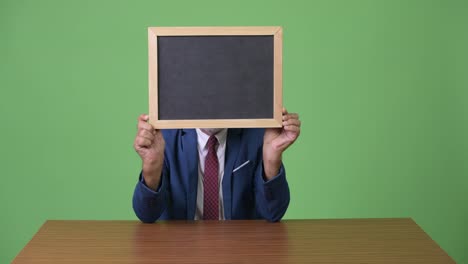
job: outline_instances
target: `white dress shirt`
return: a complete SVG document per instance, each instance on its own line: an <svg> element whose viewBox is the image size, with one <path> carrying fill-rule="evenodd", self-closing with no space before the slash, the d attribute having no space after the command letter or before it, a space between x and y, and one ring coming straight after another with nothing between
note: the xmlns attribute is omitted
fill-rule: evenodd
<svg viewBox="0 0 468 264"><path fill-rule="evenodd" d="M203 219L203 214L204 188L203 184L204 174L205 159L208 152L207 146L207 142L210 136L206 134L199 129L196 129L197 137L197 146L199 158L198 171L198 181L197 194L196 207L195 220ZM223 199L222 186L222 181L224 173L225 157L226 143L227 133L227 129L223 129L214 136L217 138L219 144L217 150L217 154L219 166L219 208L219 220L225 220L224 213Z"/></svg>

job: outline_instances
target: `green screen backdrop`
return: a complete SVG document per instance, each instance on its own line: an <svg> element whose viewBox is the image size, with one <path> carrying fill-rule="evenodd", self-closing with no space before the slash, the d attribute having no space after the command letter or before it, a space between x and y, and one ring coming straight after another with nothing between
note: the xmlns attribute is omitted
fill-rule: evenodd
<svg viewBox="0 0 468 264"><path fill-rule="evenodd" d="M147 112L147 26L245 26L279 25L284 27L284 104L290 111L300 113L303 124L301 137L284 156L292 196L286 219L411 217L458 263L468 262L468 1L439 0L380 0L260 1L248 0L226 1L62 1L58 0L28 1L0 0L0 263L10 262L31 238L46 219L136 219L131 206L131 199L141 163L132 147L138 114Z"/></svg>

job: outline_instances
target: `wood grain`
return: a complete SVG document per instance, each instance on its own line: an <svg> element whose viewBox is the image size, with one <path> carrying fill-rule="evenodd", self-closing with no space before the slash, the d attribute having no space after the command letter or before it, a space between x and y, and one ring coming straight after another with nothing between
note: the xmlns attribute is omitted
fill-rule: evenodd
<svg viewBox="0 0 468 264"><path fill-rule="evenodd" d="M158 62L157 64L158 58L158 54L157 37L151 29L152 28L148 28L148 71L149 99L149 116L150 124L154 120L158 120L158 73Z"/></svg>
<svg viewBox="0 0 468 264"><path fill-rule="evenodd" d="M280 116L277 118L277 112L282 110L282 107L278 107L273 111L275 111L275 115L273 119L214 119L192 120L160 120L150 119L150 124L152 124L154 128L159 129L182 128L221 128L225 127L230 128L247 128L270 127L282 127L282 112L280 112Z"/></svg>
<svg viewBox="0 0 468 264"><path fill-rule="evenodd" d="M160 36L190 36L197 35L201 36L220 35L273 35L282 28L278 26L238 26L216 26L212 27L148 27L155 35Z"/></svg>
<svg viewBox="0 0 468 264"><path fill-rule="evenodd" d="M283 104L282 100L283 82L283 68L282 70L283 62L283 30L280 26L274 35L274 118L280 125L282 128L282 112Z"/></svg>
<svg viewBox="0 0 468 264"><path fill-rule="evenodd" d="M47 221L12 263L177 263L427 263L455 263L422 229L410 219L344 219L342 220L288 220L278 223L269 223L262 221L170 221L153 224L145 224L135 221Z"/></svg>

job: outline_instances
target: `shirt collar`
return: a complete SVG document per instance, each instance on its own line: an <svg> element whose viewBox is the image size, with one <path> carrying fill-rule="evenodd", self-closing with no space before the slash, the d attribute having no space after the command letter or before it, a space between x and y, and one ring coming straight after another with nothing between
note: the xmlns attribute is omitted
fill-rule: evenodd
<svg viewBox="0 0 468 264"><path fill-rule="evenodd" d="M210 136L206 134L199 129L197 128L196 130L198 143L200 147L202 147L204 150L206 147L207 143ZM222 130L218 132L215 136L217 138L219 145L221 145L225 144L227 136L227 133L228 129L222 129Z"/></svg>

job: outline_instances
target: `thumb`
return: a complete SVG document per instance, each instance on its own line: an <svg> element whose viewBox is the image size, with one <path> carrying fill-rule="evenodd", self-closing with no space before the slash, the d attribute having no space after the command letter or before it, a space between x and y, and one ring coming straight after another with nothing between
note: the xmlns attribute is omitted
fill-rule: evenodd
<svg viewBox="0 0 468 264"><path fill-rule="evenodd" d="M138 117L138 121L143 121L145 122L149 120L149 116L146 114L142 114Z"/></svg>

